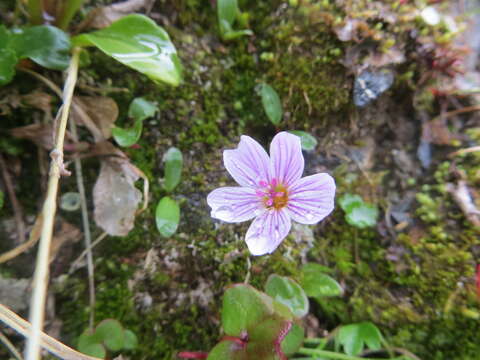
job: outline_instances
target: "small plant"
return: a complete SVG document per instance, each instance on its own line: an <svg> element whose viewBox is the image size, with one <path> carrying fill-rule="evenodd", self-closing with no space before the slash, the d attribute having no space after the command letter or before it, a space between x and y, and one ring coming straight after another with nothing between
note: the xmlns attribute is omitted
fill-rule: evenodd
<svg viewBox="0 0 480 360"><path fill-rule="evenodd" d="M78 350L87 355L88 355L100 358L105 358L108 352L115 353L124 350L134 350L138 345L138 340L135 334L130 330L124 329L120 322L114 319L105 319L97 325L93 331L89 329L85 330L78 339Z"/></svg>
<svg viewBox="0 0 480 360"><path fill-rule="evenodd" d="M137 143L141 135L143 128L143 121L148 118L154 116L158 109L155 104L143 98L139 97L134 99L129 106L128 116L134 120L134 126L130 128L125 129L118 127L114 127L112 130L112 134L116 142L123 147L129 147Z"/></svg>
<svg viewBox="0 0 480 360"><path fill-rule="evenodd" d="M242 20L245 22L246 15L241 14L238 5L237 0L217 0L217 13L221 37L225 40L231 40L243 36L247 35L251 35L254 33L250 30L233 30L233 26L237 20Z"/></svg>
<svg viewBox="0 0 480 360"><path fill-rule="evenodd" d="M176 232L180 218L180 208L177 202L173 199L165 195L159 202L156 209L156 226L161 235L165 237L170 237ZM163 158L165 173L163 185L164 190L168 193L172 192L180 182L183 163L183 157L181 151L175 147L171 147L165 154Z"/></svg>

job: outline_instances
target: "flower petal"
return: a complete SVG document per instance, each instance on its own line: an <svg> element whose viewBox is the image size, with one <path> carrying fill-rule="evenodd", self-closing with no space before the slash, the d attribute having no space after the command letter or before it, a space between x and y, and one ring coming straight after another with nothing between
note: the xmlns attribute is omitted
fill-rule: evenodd
<svg viewBox="0 0 480 360"><path fill-rule="evenodd" d="M289 185L301 178L304 168L304 160L302 152L300 139L298 136L285 132L279 132L273 139L270 146L271 169L270 170L270 179L274 178L279 182L285 185Z"/></svg>
<svg viewBox="0 0 480 360"><path fill-rule="evenodd" d="M225 150L223 154L225 167L238 184L245 187L256 188L260 180L264 181L268 179L269 158L266 152L260 144L250 137L243 135L237 148L238 149Z"/></svg>
<svg viewBox="0 0 480 360"><path fill-rule="evenodd" d="M328 174L324 173L314 174L300 179L293 183L289 189L287 210L292 219L297 222L304 224L314 224L320 221L332 212L334 207L335 187L334 179Z"/></svg>
<svg viewBox="0 0 480 360"><path fill-rule="evenodd" d="M260 214L263 207L259 198L254 189L241 187L224 187L213 190L207 197L207 203L212 208L211 213L212 217L229 223L242 222L251 219Z"/></svg>
<svg viewBox="0 0 480 360"><path fill-rule="evenodd" d="M291 221L287 212L283 210L267 210L253 221L246 234L246 243L252 255L262 255L272 253L289 233L291 226Z"/></svg>

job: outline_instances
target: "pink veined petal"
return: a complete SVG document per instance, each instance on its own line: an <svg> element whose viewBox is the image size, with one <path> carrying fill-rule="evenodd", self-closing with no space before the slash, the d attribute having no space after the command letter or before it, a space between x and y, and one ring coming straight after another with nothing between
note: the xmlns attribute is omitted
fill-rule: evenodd
<svg viewBox="0 0 480 360"><path fill-rule="evenodd" d="M246 221L251 219L261 213L263 207L259 198L254 189L242 187L224 187L213 190L207 197L207 202L211 209L211 217L227 222L233 223Z"/></svg>
<svg viewBox="0 0 480 360"><path fill-rule="evenodd" d="M300 179L293 183L289 189L287 210L292 220L304 224L314 224L320 221L332 212L334 206L335 188L336 190L334 179L329 175L325 173L314 174Z"/></svg>
<svg viewBox="0 0 480 360"><path fill-rule="evenodd" d="M253 221L246 234L246 243L252 255L262 255L272 253L289 233L291 226L291 221L288 213L284 210L267 210Z"/></svg>
<svg viewBox="0 0 480 360"><path fill-rule="evenodd" d="M225 150L223 154L225 167L238 184L244 187L257 188L260 181L264 181L268 179L269 158L268 155L262 146L250 137L243 135L237 148L238 149Z"/></svg>
<svg viewBox="0 0 480 360"><path fill-rule="evenodd" d="M301 144L300 139L298 136L285 132L279 132L273 139L270 146L270 157L271 161L270 174L270 179L275 179L281 183L288 186L297 180L301 178L304 168L304 159L301 150Z"/></svg>

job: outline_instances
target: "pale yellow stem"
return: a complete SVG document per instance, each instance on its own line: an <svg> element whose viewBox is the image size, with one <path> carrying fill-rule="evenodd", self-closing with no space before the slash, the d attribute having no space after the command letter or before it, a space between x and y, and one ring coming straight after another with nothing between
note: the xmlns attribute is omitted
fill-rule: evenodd
<svg viewBox="0 0 480 360"><path fill-rule="evenodd" d="M65 171L63 161L63 152L64 140L69 112L77 77L79 58L79 48L74 48L72 54L63 93L63 104L60 110L61 114L55 139L55 146L51 153L51 161L47 193L42 212L43 218L43 223L40 240L33 283L33 290L30 305L30 317L31 327L26 346L26 360L38 360L40 357L40 338L43 327L46 296L49 274L49 259L50 247L53 230L59 181L60 177Z"/></svg>

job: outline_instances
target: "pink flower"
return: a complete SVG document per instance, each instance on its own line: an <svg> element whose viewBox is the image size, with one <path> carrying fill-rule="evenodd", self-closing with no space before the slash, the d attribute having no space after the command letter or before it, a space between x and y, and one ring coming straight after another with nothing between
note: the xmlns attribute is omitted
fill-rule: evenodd
<svg viewBox="0 0 480 360"><path fill-rule="evenodd" d="M207 197L207 202L211 209L211 217L231 223L247 221L255 218L247 231L245 240L250 251L253 255L261 255L272 253L288 234L291 228L291 220L304 224L313 224L317 223L330 214L334 207L335 185L334 179L326 173L321 173L301 178L304 168L304 160L301 150L300 137L286 132L280 132L273 139L270 146L270 157L259 143L248 136L242 136L237 149L225 150L223 154L225 168L241 187L224 187L213 190Z"/></svg>

